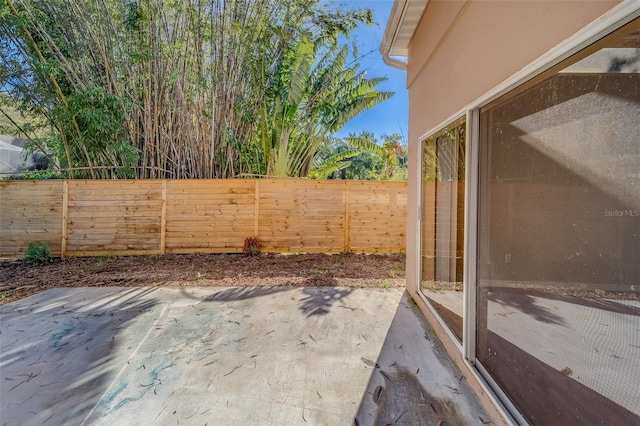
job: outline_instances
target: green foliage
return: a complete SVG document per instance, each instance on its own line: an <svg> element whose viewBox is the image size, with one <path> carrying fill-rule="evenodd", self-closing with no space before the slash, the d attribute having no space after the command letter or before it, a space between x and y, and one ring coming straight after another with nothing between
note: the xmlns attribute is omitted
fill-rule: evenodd
<svg viewBox="0 0 640 426"><path fill-rule="evenodd" d="M0 6L0 91L6 91L18 110L36 115L48 130L34 139L34 146L56 159L52 163L76 177L109 178L149 177L201 178L261 175L306 176L327 135L340 129L349 119L391 95L375 91L382 79L367 79L357 64L347 65L348 47L340 43L359 25L372 25L372 12L367 9L348 9L332 7L320 0L237 0L224 2L84 0L4 0Z"/></svg>
<svg viewBox="0 0 640 426"><path fill-rule="evenodd" d="M0 134L4 134L27 140L24 146L26 155L36 154L41 158L42 164L51 163L51 151L47 144L48 134L49 130L45 119L17 102L11 97L0 93ZM34 173L34 175L22 178L35 179L40 179L39 173ZM0 176L0 180L6 178L6 176Z"/></svg>
<svg viewBox="0 0 640 426"><path fill-rule="evenodd" d="M243 253L250 256L254 256L260 254L261 245L258 237L251 237L245 238L243 248Z"/></svg>
<svg viewBox="0 0 640 426"><path fill-rule="evenodd" d="M392 266L388 271L388 275L390 278L394 278L399 274L404 272L405 270L405 265L402 263L398 262L394 262Z"/></svg>
<svg viewBox="0 0 640 426"><path fill-rule="evenodd" d="M382 180L407 180L407 162L406 145L399 143L402 139L400 135L383 136L384 142L380 145L373 133L365 131L357 135L353 134L344 139L328 139L318 153L315 164L308 177L319 179L327 178L332 179Z"/></svg>
<svg viewBox="0 0 640 426"><path fill-rule="evenodd" d="M355 158L365 155L361 151L355 150L350 150L345 147L345 150L337 152L326 158L320 157L319 164L313 167L308 176L313 179L326 179L337 174L339 171L343 170L352 165Z"/></svg>
<svg viewBox="0 0 640 426"><path fill-rule="evenodd" d="M62 135L67 135L66 147L70 155L71 164L66 164L67 167L100 166L113 166L112 170L98 170L94 173L76 173L76 176L107 177L130 178L135 177L134 170L138 163L139 153L136 147L127 142L124 125L125 117L121 102L116 95L109 93L101 88L95 88L70 94L67 98L68 105L59 105L52 110L52 114ZM63 163L65 159L60 148L61 144L52 139L50 145L56 146Z"/></svg>
<svg viewBox="0 0 640 426"><path fill-rule="evenodd" d="M454 181L464 182L465 178L465 139L466 127L463 120L458 120L438 133L426 139L423 143L423 161L422 174L424 180L437 182Z"/></svg>
<svg viewBox="0 0 640 426"><path fill-rule="evenodd" d="M46 135L46 129L44 119L36 115L27 110L21 110L20 105L15 103L11 97L0 93L0 133L10 135L17 137L31 137L38 138Z"/></svg>
<svg viewBox="0 0 640 426"><path fill-rule="evenodd" d="M358 64L347 66L348 46L324 46L315 44L312 33L301 33L301 39L285 43L283 53L276 69L276 82L265 97L260 130L267 166L267 174L275 176L307 176L322 145L329 134L341 129L350 119L390 97L391 93L375 91L376 86L386 79L381 78L367 79L364 72L360 72ZM354 151L349 154L343 152L328 161L324 171L316 171L315 175L326 175L339 168L339 163L358 154ZM317 54L321 51L325 52L319 59Z"/></svg>
<svg viewBox="0 0 640 426"><path fill-rule="evenodd" d="M34 180L55 179L63 179L65 176L61 173L57 171L53 170L36 170L34 171L26 172L22 174L21 178L24 180Z"/></svg>
<svg viewBox="0 0 640 426"><path fill-rule="evenodd" d="M31 241L28 246L25 253L25 257L28 261L34 265L42 265L49 262L51 260L50 251L47 241L43 243Z"/></svg>
<svg viewBox="0 0 640 426"><path fill-rule="evenodd" d="M421 286L423 290L435 291L439 291L440 289L439 283L433 280L423 280Z"/></svg>
<svg viewBox="0 0 640 426"><path fill-rule="evenodd" d="M389 279L384 279L379 285L380 288L388 289L392 287L393 287L393 282Z"/></svg>

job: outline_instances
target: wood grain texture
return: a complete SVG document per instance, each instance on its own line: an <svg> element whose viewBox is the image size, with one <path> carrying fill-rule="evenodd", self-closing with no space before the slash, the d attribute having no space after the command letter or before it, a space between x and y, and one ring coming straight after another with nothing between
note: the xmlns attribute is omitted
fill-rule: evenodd
<svg viewBox="0 0 640 426"><path fill-rule="evenodd" d="M63 181L46 180L48 181L0 181L0 256L7 257L23 257L30 242L47 243L53 256L61 256L63 212Z"/></svg>
<svg viewBox="0 0 640 426"><path fill-rule="evenodd" d="M405 252L407 195L405 182L321 181L302 179L273 179L247 180L230 179L226 180L126 180L14 181L0 182L0 256L22 256L29 241L48 241L54 255L76 256L113 254L124 255L172 253L241 253L245 238L257 236L264 252L337 252L348 251L367 253Z"/></svg>

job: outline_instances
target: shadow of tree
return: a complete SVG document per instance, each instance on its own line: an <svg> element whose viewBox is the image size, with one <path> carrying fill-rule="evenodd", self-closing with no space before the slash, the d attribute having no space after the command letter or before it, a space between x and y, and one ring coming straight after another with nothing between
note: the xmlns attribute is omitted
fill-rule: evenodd
<svg viewBox="0 0 640 426"><path fill-rule="evenodd" d="M560 294L556 292L551 292L540 290L529 290L528 293L532 296L560 301L564 302L611 312L636 316L640 316L640 307L622 303L612 299L616 295L612 294L602 297L571 295ZM627 294L624 296L631 296Z"/></svg>
<svg viewBox="0 0 640 426"><path fill-rule="evenodd" d="M89 417L118 373L114 368L114 354L120 343L119 334L139 316L151 310L158 302L149 296L154 289L133 289L126 291L104 288L102 298L85 298L74 289L59 288L47 291L27 299L2 306L2 334L0 363L2 367L0 382L0 405L4 421L16 424L80 424Z"/></svg>
<svg viewBox="0 0 640 426"><path fill-rule="evenodd" d="M493 302L497 303L501 305L511 307L529 315L538 321L566 326L566 323L564 318L554 313L549 309L538 305L535 299L532 295L525 293L526 290L510 288L492 288L488 293L488 299Z"/></svg>
<svg viewBox="0 0 640 426"><path fill-rule="evenodd" d="M488 299L502 305L512 307L530 315L537 320L542 322L562 325L566 325L564 318L554 313L547 308L540 306L536 303L536 298L548 299L605 311L636 316L640 316L640 308L629 304L625 304L607 297L586 296L569 294L562 294L557 291L547 291L539 289L493 288L488 293Z"/></svg>
<svg viewBox="0 0 640 426"><path fill-rule="evenodd" d="M308 317L318 315L324 315L328 314L333 305L344 298L349 296L354 290L350 288L324 287L305 287L302 292L303 296L299 302L300 304L299 309Z"/></svg>
<svg viewBox="0 0 640 426"><path fill-rule="evenodd" d="M392 424L433 426L437 425L494 424L468 385L459 369L447 353L444 347L422 313L406 290L399 303L383 344L375 361L370 363L371 373L368 384L363 391L359 407L354 420L355 425L383 425Z"/></svg>
<svg viewBox="0 0 640 426"><path fill-rule="evenodd" d="M233 287L218 291L204 298L203 301L208 302L228 302L242 300L274 294L282 292L291 291L293 287L285 286L272 286L270 287Z"/></svg>
<svg viewBox="0 0 640 426"><path fill-rule="evenodd" d="M299 309L308 317L316 315L323 315L328 314L330 310L335 303L348 296L354 291L350 288L339 288L335 286L337 282L335 278L324 276L320 277L311 277L295 286L281 286L231 287L222 289L204 298L196 297L186 291L186 289L182 289L182 295L197 300L201 300L204 302L231 302L275 294L292 290L296 287L298 288L302 286L302 292L303 296L299 301Z"/></svg>

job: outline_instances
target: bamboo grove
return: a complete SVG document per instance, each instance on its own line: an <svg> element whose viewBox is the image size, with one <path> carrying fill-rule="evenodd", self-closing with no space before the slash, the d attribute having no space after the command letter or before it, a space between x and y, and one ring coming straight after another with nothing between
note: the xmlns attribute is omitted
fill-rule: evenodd
<svg viewBox="0 0 640 426"><path fill-rule="evenodd" d="M223 178L260 175L283 176L308 176L324 140L350 119L392 95L376 90L382 78L368 78L359 68L355 48L345 41L354 27L372 24L371 10L348 10L332 7L318 0L55 0L0 0L0 91L9 94L0 100L0 111L4 104L44 119L46 137L30 137L32 146L46 153L70 177L109 178ZM354 140L354 145L365 146L368 141Z"/></svg>

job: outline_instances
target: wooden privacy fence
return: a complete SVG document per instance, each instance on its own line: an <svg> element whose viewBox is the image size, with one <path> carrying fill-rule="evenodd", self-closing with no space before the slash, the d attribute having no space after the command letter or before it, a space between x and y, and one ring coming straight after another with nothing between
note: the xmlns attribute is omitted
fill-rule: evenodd
<svg viewBox="0 0 640 426"><path fill-rule="evenodd" d="M329 252L388 253L405 251L407 190L405 182L351 181L322 181L299 179L258 179L254 180L217 179L213 180L96 180L0 181L0 256L23 256L30 241L48 242L54 256L130 255L176 253L226 253L241 252L246 237L258 236L263 252Z"/></svg>

